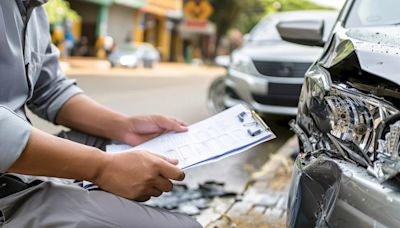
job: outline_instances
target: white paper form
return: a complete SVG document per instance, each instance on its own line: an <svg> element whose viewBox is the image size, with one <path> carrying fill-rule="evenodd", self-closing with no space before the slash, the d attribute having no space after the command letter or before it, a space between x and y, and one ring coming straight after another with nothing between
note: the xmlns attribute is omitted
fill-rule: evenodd
<svg viewBox="0 0 400 228"><path fill-rule="evenodd" d="M131 147L126 145L111 145L107 146L107 152L115 152L129 150L143 150L179 160L178 167L185 169L208 163L213 162L244 151L261 143L275 138L275 136L265 124L259 122L259 119L255 119L251 111L243 105L237 105L231 108L209 118L189 126L188 132L178 133L172 132L158 137L135 147Z"/></svg>

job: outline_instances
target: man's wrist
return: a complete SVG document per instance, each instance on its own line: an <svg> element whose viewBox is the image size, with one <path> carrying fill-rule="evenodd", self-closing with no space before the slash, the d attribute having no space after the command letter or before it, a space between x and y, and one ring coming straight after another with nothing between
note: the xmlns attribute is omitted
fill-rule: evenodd
<svg viewBox="0 0 400 228"><path fill-rule="evenodd" d="M130 117L121 114L116 116L113 122L112 130L108 133L111 133L110 138L116 140L120 142L127 143L127 140L126 140L129 135L131 131L131 125L132 125Z"/></svg>
<svg viewBox="0 0 400 228"><path fill-rule="evenodd" d="M112 156L96 148L92 148L94 149L93 153L92 166L91 164L92 169L88 172L87 171L87 175L84 179L93 183L96 183L98 179L102 174L104 172L105 166L106 168L110 162L111 164Z"/></svg>

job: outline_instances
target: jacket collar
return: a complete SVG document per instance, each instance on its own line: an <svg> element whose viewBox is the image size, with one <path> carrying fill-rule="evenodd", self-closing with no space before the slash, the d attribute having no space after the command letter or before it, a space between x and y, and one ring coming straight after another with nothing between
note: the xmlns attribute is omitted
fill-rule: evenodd
<svg viewBox="0 0 400 228"><path fill-rule="evenodd" d="M29 17L31 13L34 8L42 5L46 3L49 0L29 0L29 4L26 6L24 5L24 1L22 0L16 0L16 2L18 6L21 13L21 15Z"/></svg>

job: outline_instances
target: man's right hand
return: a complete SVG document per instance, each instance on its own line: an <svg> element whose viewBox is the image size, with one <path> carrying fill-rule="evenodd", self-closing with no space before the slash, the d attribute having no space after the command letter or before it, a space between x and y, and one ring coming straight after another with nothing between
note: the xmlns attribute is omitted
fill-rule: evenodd
<svg viewBox="0 0 400 228"><path fill-rule="evenodd" d="M135 151L133 152L127 152L111 154L106 154L107 159L104 166L100 170L97 176L92 182L96 184L104 190L120 196L126 198L138 201L146 201L153 196L158 197L164 192L168 192L172 190L173 185L171 180L183 181L184 177L184 172L176 166L178 161L165 158L148 152L140 151Z"/></svg>

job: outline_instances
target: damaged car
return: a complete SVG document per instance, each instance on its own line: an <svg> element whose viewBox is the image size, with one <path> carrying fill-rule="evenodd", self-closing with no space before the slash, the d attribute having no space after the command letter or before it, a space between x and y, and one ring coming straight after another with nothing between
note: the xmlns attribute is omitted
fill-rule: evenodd
<svg viewBox="0 0 400 228"><path fill-rule="evenodd" d="M335 27L321 57L311 67L306 74L299 101L297 118L289 123L299 139L300 152L295 162L291 186L289 193L287 227L400 227L400 60L400 16L399 12L400 0L348 0L341 12ZM282 23L277 27L284 40L307 45L323 45L323 21L316 20L299 23Z"/></svg>

